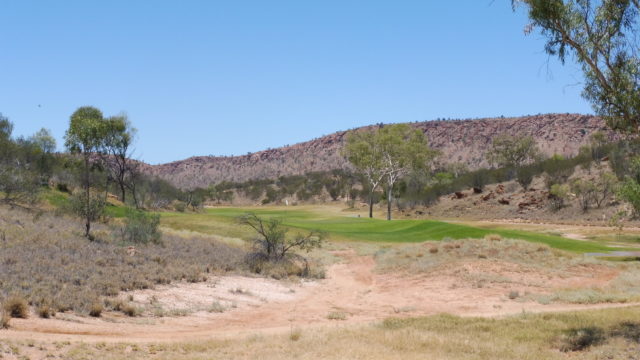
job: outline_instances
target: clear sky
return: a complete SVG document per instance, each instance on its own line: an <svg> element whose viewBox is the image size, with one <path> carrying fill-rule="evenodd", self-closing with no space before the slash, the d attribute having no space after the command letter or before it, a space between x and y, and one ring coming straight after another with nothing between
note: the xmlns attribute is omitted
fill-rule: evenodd
<svg viewBox="0 0 640 360"><path fill-rule="evenodd" d="M238 155L311 139L337 131L374 123L421 121L439 118L466 118L521 115L554 112L592 113L590 107L580 96L582 75L574 64L561 65L543 53L544 40L537 34L524 36L523 29L527 22L524 11L512 12L509 0L470 0L448 1L424 0L337 0L309 1L293 0L161 1L157 0L59 1L3 0L0 4L0 111L15 123L15 135L30 135L43 126L52 130L61 147L70 114L79 106L94 105L110 116L125 111L139 132L136 157L151 163L169 162L195 155Z"/></svg>

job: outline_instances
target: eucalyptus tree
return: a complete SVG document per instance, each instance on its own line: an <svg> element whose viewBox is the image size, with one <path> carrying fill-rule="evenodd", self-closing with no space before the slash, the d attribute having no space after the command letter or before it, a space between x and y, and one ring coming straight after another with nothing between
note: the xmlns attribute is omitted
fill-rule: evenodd
<svg viewBox="0 0 640 360"><path fill-rule="evenodd" d="M527 34L538 28L547 41L544 49L548 54L559 58L563 64L568 57L574 59L582 68L585 78L583 97L590 101L596 113L604 118L612 129L628 133L637 134L640 130L640 41L638 37L640 33L640 0L512 0L513 6L521 5L526 7L531 23L524 29Z"/></svg>
<svg viewBox="0 0 640 360"><path fill-rule="evenodd" d="M131 181L133 167L131 158L132 156L132 146L137 130L133 127L125 114L108 118L105 121L105 134L102 149L103 158L105 162L107 171L109 172L109 179L116 183L120 192L120 200L125 204L127 188L134 192L135 187L130 185Z"/></svg>
<svg viewBox="0 0 640 360"><path fill-rule="evenodd" d="M347 159L357 170L363 174L368 183L368 193L369 217L373 218L373 209L374 193L384 179L385 175L385 170L381 148L377 135L377 130L368 129L366 130L352 131L347 136L346 144L343 149L343 154Z"/></svg>
<svg viewBox="0 0 640 360"><path fill-rule="evenodd" d="M394 186L397 181L412 171L422 169L435 157L435 152L429 148L426 137L422 131L412 128L407 124L386 125L377 129L354 131L348 135L344 151L346 157L358 170L364 174L369 184L369 217L372 217L373 195L377 187L383 184L386 185L387 199L387 219L391 221L391 206Z"/></svg>
<svg viewBox="0 0 640 360"><path fill-rule="evenodd" d="M415 171L424 169L431 160L435 157L436 153L428 146L428 142L426 137L422 131L413 128L406 124L397 124L384 127L378 130L377 138L382 156L382 163L387 195L387 220L391 220L391 208L394 186L398 180Z"/></svg>
<svg viewBox="0 0 640 360"><path fill-rule="evenodd" d="M529 136L513 136L506 134L501 134L493 138L491 146L487 153L487 160L491 163L500 167L515 168L535 161L541 159L541 153L533 137Z"/></svg>
<svg viewBox="0 0 640 360"><path fill-rule="evenodd" d="M90 238L91 223L99 217L103 210L104 204L100 199L91 195L91 173L92 167L96 160L98 154L101 150L103 145L107 130L106 122L101 111L94 107L87 106L78 108L71 116L69 127L65 135L65 145L69 152L73 154L79 154L82 158L82 180L83 194L77 196L73 203L73 210L85 219L85 236Z"/></svg>

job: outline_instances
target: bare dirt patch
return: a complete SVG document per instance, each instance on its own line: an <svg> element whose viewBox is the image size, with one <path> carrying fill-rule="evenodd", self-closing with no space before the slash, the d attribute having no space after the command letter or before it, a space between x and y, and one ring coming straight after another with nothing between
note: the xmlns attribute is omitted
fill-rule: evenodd
<svg viewBox="0 0 640 360"><path fill-rule="evenodd" d="M108 313L101 320L58 313L55 319L40 319L35 316L25 319L12 319L12 330L0 331L0 338L52 340L111 341L175 341L231 336L259 331L284 331L294 328L361 323L383 319L391 316L402 317L447 313L472 316L498 316L523 312L552 311L620 306L620 304L601 304L592 306L561 304L546 305L508 296L513 291L524 294L530 291L542 291L571 286L589 286L606 284L617 275L610 268L591 265L587 268L576 268L561 276L550 275L537 269L495 260L479 260L470 262L448 263L438 267L431 272L412 275L405 272L377 272L374 257L357 255L353 250L335 251L342 261L329 267L325 281L282 282L264 278L235 276L213 277L206 282L193 284L185 283L128 293L123 296L133 296L133 303L146 309L142 316L132 318L116 313ZM177 309L189 309L183 316L154 317L152 304L160 305L168 314ZM209 308L216 301L224 307L224 311L210 311Z"/></svg>

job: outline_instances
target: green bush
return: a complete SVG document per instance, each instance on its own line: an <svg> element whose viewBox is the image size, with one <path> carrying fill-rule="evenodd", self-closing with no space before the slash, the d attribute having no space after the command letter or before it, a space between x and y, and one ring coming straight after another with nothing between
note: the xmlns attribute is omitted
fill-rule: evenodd
<svg viewBox="0 0 640 360"><path fill-rule="evenodd" d="M618 191L618 196L622 199L628 202L633 208L634 213L634 217L637 217L640 212L640 184L634 179L628 176Z"/></svg>
<svg viewBox="0 0 640 360"><path fill-rule="evenodd" d="M524 190L528 189L536 173L536 171L533 167L529 166L527 167L523 167L518 169L516 174L516 178L517 182L521 185Z"/></svg>
<svg viewBox="0 0 640 360"><path fill-rule="evenodd" d="M550 205L552 210L559 210L565 206L565 202L568 198L569 194L569 186L565 184L552 184L550 191Z"/></svg>
<svg viewBox="0 0 640 360"><path fill-rule="evenodd" d="M185 212L187 207L185 203L181 201L176 201L173 206L175 211L180 212Z"/></svg>
<svg viewBox="0 0 640 360"><path fill-rule="evenodd" d="M585 212L591 207L591 204L596 202L597 194L597 190L595 185L591 180L576 179L571 182L571 191L577 196L582 210Z"/></svg>
<svg viewBox="0 0 640 360"><path fill-rule="evenodd" d="M153 214L138 210L131 209L127 209L125 216L125 224L122 232L123 240L127 242L144 244L151 243L158 244L161 240L161 231L159 230L160 218L160 214Z"/></svg>

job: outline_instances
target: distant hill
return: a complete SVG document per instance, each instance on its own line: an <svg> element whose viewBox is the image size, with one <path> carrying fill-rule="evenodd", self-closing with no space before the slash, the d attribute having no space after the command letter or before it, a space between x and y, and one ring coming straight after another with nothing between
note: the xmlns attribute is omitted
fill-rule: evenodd
<svg viewBox="0 0 640 360"><path fill-rule="evenodd" d="M606 131L605 122L596 116L576 114L545 114L540 115L506 118L489 118L469 120L440 120L410 123L426 134L432 147L443 152L440 161L446 163L458 162L466 164L472 169L487 165L483 155L489 147L494 136L504 133L515 135L529 135L534 137L543 152L547 155L560 154L568 157L577 154L580 147L588 142L590 134L598 130ZM224 157L210 156L199 156L164 164L143 166L146 172L164 179L181 188L203 187L226 180L242 182L251 179L276 178L280 176L302 174L314 171L322 171L350 167L340 152L347 131L340 131L313 140L284 147L266 150L241 156ZM373 125L364 128L376 127L380 125Z"/></svg>

